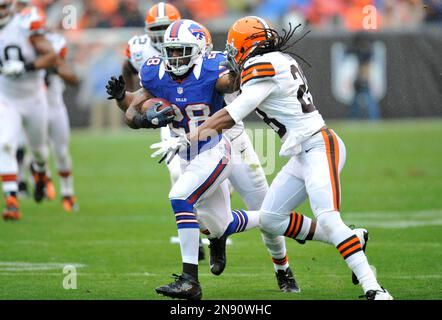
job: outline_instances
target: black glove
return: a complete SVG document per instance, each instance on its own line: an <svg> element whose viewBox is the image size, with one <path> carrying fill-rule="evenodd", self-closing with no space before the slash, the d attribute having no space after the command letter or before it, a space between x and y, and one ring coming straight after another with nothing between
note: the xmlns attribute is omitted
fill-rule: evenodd
<svg viewBox="0 0 442 320"><path fill-rule="evenodd" d="M106 86L106 90L109 95L108 99L111 100L111 99L115 99L118 101L122 101L125 97L126 88L125 87L125 83L124 79L122 75L120 75L118 79L114 76L111 77L111 78Z"/></svg>
<svg viewBox="0 0 442 320"><path fill-rule="evenodd" d="M160 111L156 111L162 104L162 102L157 102L150 108L143 113L135 116L133 121L135 125L140 128L158 128L163 127L172 122L174 118L175 114L167 115L168 112L173 111L173 107L171 106L165 108Z"/></svg>

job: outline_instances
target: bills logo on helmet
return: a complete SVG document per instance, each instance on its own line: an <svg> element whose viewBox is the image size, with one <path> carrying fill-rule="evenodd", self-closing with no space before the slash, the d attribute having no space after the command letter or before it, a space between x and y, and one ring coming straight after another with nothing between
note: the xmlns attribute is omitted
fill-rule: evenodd
<svg viewBox="0 0 442 320"><path fill-rule="evenodd" d="M189 31L199 40L201 40L205 38L205 33L203 29L199 26L195 24L193 24L189 26Z"/></svg>

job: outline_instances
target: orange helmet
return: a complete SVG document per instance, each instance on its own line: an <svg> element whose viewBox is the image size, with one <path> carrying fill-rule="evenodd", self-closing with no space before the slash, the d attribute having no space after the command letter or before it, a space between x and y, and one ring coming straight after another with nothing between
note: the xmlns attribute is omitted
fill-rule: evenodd
<svg viewBox="0 0 442 320"><path fill-rule="evenodd" d="M255 16L247 16L236 21L231 27L228 32L226 49L228 58L230 62L237 66L235 67L239 69L248 57L259 45L263 45L263 41L270 39L272 37L271 26L262 18Z"/></svg>
<svg viewBox="0 0 442 320"><path fill-rule="evenodd" d="M145 30L152 42L152 44L157 50L161 51L161 45L163 42L164 37L164 33L168 26L173 22L177 20L182 19L180 13L176 7L170 4L164 2L160 2L156 4L149 9L146 15L145 22Z"/></svg>

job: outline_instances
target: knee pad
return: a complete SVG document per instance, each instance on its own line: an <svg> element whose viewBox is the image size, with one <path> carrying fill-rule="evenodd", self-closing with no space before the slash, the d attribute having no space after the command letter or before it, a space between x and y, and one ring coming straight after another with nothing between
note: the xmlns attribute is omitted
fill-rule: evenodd
<svg viewBox="0 0 442 320"><path fill-rule="evenodd" d="M48 154L48 149L45 147L47 146L43 146L32 150L34 160L39 163L45 163L47 162Z"/></svg>
<svg viewBox="0 0 442 320"><path fill-rule="evenodd" d="M284 229L284 225L287 219L288 219L288 215L283 215L272 212L269 212L261 210L260 213L260 226L259 226L262 231L272 234L276 234L281 235L285 232L286 226Z"/></svg>
<svg viewBox="0 0 442 320"><path fill-rule="evenodd" d="M268 190L268 186L264 186L259 189L259 190L249 193L244 196L243 201L246 203L248 210L260 210L265 196Z"/></svg>

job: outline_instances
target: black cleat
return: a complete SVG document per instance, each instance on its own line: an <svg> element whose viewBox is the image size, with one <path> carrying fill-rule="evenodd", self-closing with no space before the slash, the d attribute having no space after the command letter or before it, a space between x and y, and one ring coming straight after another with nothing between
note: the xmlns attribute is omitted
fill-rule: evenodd
<svg viewBox="0 0 442 320"><path fill-rule="evenodd" d="M200 284L194 278L187 274L183 273L182 275L173 274L175 281L167 285L162 286L155 289L157 293L168 297L180 299L193 300L201 300L202 296L202 290Z"/></svg>
<svg viewBox="0 0 442 320"><path fill-rule="evenodd" d="M24 198L29 196L28 186L26 181L19 181L18 184L18 192L19 196Z"/></svg>
<svg viewBox="0 0 442 320"><path fill-rule="evenodd" d="M365 297L368 300L393 300L393 298L388 291L381 287L381 290L370 290L365 293L365 295L359 297L361 298Z"/></svg>
<svg viewBox="0 0 442 320"><path fill-rule="evenodd" d="M200 261L205 259L205 252L204 245L201 240L202 239L200 239L198 255L198 261Z"/></svg>
<svg viewBox="0 0 442 320"><path fill-rule="evenodd" d="M281 291L286 293L290 292L295 293L299 293L300 289L296 281L290 268L289 266L285 271L283 270L279 270L275 273L276 275L278 285Z"/></svg>
<svg viewBox="0 0 442 320"><path fill-rule="evenodd" d="M364 229L360 228L358 229L353 229L358 237L358 238L361 237L364 241L362 248L363 252L365 253L368 240L368 231ZM352 282L354 285L358 285L359 283L359 281L353 271L352 273Z"/></svg>
<svg viewBox="0 0 442 320"><path fill-rule="evenodd" d="M215 275L220 275L224 271L226 264L226 244L227 236L223 235L220 239L217 238L209 239L210 243L209 247L210 251L210 268L211 272Z"/></svg>
<svg viewBox="0 0 442 320"><path fill-rule="evenodd" d="M36 172L34 169L32 163L30 167L34 182L34 194L33 194L35 202L41 202L46 196L46 189L47 177L45 173Z"/></svg>

